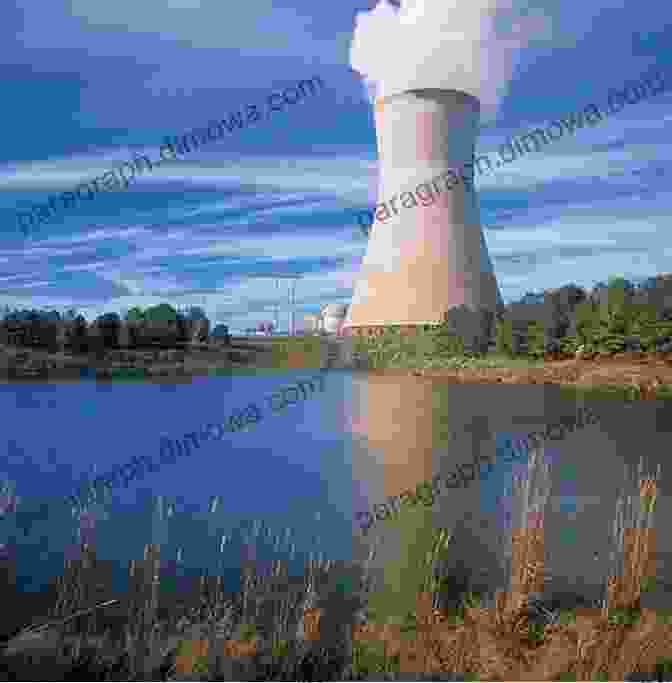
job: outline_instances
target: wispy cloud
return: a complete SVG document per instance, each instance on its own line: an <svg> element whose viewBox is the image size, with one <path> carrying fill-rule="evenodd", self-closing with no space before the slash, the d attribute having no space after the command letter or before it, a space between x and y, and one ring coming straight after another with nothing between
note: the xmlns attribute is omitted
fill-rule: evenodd
<svg viewBox="0 0 672 683"><path fill-rule="evenodd" d="M43 7L29 4L19 13L8 10L0 24L3 62L6 66L3 153L0 161L0 283L8 305L78 307L88 315L161 302L203 305L210 316L242 329L272 315L279 300L287 320L287 281L277 289L273 274L302 273L296 292L298 311L316 311L322 303L349 301L366 245L353 211L377 202L378 168L371 112L360 91L359 78L346 66L357 3L318 6L299 0L289 8L253 0L233 10L213 0L162 3L111 3L56 0ZM668 236L672 147L672 93L636 105L476 179L487 241L503 295L508 300L532 289L558 286L572 280L587 286L614 273L632 277L672 271ZM523 50L499 119L482 128L477 153L494 155L506 140L592 103L604 103L609 90L645 71L652 63L668 64L663 26L672 11L660 6L658 15L601 0L595 6L573 0L547 6L552 33L546 47ZM200 150L196 155L137 176L128 191L111 192L25 239L15 226L13 211L100 175L138 153L154 157L164 137L189 130L306 76L306 63L330 85L324 96L279 118L273 125Z"/></svg>

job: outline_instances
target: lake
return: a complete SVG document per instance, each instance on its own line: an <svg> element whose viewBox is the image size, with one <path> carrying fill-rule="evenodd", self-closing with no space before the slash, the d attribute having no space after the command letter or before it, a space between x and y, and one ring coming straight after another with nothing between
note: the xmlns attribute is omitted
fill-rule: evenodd
<svg viewBox="0 0 672 683"><path fill-rule="evenodd" d="M312 552L343 560L363 560L374 538L383 541L375 565L388 584L413 580L408 555L436 525L454 528L454 571L468 574L475 585L493 586L501 580L500 562L506 503L502 496L520 462L505 463L506 439L526 435L588 406L600 421L548 442L544 455L552 462L553 486L546 516L546 547L555 588L593 595L607 567L609 534L625 463L634 468L642 455L648 472L663 464L656 515L661 531L670 515L669 496L672 467L666 467L672 424L669 401L632 402L570 394L552 385L455 385L428 378L375 375L349 370L328 371L323 392L273 415L267 410L258 425L203 445L191 455L112 492L110 502L95 508L95 529L88 531L100 557L116 561L122 578L131 559L142 557L144 543L161 542L165 559L179 559L186 570L236 570L241 549L256 534L258 560L289 554L299 566ZM51 575L59 574L76 538L78 524L64 500L82 477L101 474L141 453L158 458L160 437L178 438L253 402L261 406L264 396L316 373L311 370L194 378L191 383L112 382L8 383L0 385L5 447L0 454L0 477L14 482L20 499L16 513L9 511L0 520L0 538L15 556L22 590L38 590ZM442 493L433 507L402 511L397 519L379 523L364 537L356 514L426 480L473 460L476 454L490 454L495 464L486 480ZM660 575L669 580L670 534L657 534ZM163 519L156 512L156 496L164 497Z"/></svg>

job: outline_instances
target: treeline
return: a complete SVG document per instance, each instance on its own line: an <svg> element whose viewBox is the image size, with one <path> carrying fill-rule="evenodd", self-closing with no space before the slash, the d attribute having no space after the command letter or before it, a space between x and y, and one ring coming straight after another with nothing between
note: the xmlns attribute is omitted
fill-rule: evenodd
<svg viewBox="0 0 672 683"><path fill-rule="evenodd" d="M160 304L143 310L138 307L130 308L123 318L116 313L105 313L89 323L84 316L72 309L62 316L57 311L26 310L10 310L6 307L0 326L0 344L11 346L39 348L55 352L68 350L74 353L103 351L107 349L154 347L172 348L187 343L204 342L216 338L229 343L228 328L224 325L217 325L211 333L209 320L201 308L195 307L179 312L168 304Z"/></svg>
<svg viewBox="0 0 672 683"><path fill-rule="evenodd" d="M574 354L578 351L586 353L614 353L626 351L672 352L672 274L665 274L650 278L636 286L624 278L610 278L607 284L600 282L589 292L573 284L540 295L527 295L519 302L509 305L497 322L495 343L498 351L540 357L546 353L557 354Z"/></svg>
<svg viewBox="0 0 672 683"><path fill-rule="evenodd" d="M496 314L480 311L472 311L463 306L451 309L438 329L437 350L447 352L484 352L493 350L511 355L526 355L539 358L546 354L569 355L580 351L586 353L614 353L624 351L649 351L672 352L672 273L650 278L637 285L623 278L610 278L608 283L599 282L589 291L572 283L558 289L535 293L529 292L518 301L501 307Z"/></svg>
<svg viewBox="0 0 672 683"><path fill-rule="evenodd" d="M586 354L637 351L672 353L672 274L664 274L648 279L637 285L622 278L610 278L609 283L598 282L590 291L571 283L560 288L536 293L528 292L518 301L502 306L495 312L483 309L473 310L465 306L454 307L445 313L441 324L417 331L417 335L404 335L392 325L377 335L354 337L357 353L364 353L374 365L413 362L436 358L493 352L511 356L563 358L581 352Z"/></svg>

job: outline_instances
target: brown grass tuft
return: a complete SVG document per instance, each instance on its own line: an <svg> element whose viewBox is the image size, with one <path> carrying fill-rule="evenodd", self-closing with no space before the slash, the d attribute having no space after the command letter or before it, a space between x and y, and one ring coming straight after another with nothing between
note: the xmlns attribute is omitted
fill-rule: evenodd
<svg viewBox="0 0 672 683"><path fill-rule="evenodd" d="M662 624L655 610L640 610L641 581L655 574L653 514L657 495L656 477L643 477L641 461L635 495L620 495L613 529L616 551L613 556L619 571L608 577L608 595L603 608L576 609L574 620L569 623L556 623L534 630L527 619L526 610L530 595L543 589L544 561L544 507L549 493L549 471L541 451L531 454L527 479L513 481L513 523L506 547L509 566L509 591L497 591L492 607L465 607L463 623L452 623L429 607L428 594L419 593L418 603L417 636L410 640L402 639L397 627L355 629L354 639L377 639L385 641L387 654L399 654L402 673L425 672L471 672L486 680L552 681L569 672L578 680L594 680L597 675L621 681L630 672L654 672L658 658L672 653L672 624Z"/></svg>

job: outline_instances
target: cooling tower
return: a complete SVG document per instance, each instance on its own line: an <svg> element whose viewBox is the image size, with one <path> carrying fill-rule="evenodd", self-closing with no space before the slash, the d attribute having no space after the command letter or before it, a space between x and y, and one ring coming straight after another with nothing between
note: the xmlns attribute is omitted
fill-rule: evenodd
<svg viewBox="0 0 672 683"><path fill-rule="evenodd" d="M390 325L406 327L438 324L449 307L465 304L473 309L481 306L493 311L502 301L481 227L477 197L473 183L475 142L478 131L480 106L475 96L453 90L423 89L396 93L375 101L375 119L380 172L377 205L366 254L344 326L348 334L365 333L367 329Z"/></svg>

